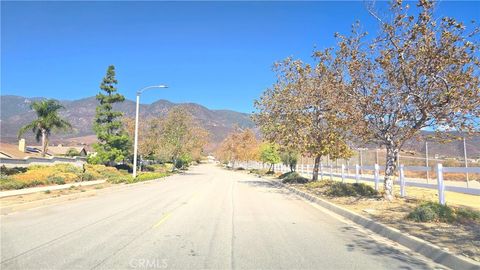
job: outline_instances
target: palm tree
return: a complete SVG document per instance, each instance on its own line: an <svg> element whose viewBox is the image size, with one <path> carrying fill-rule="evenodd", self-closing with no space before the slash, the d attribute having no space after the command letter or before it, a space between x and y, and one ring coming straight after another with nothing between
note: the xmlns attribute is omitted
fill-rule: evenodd
<svg viewBox="0 0 480 270"><path fill-rule="evenodd" d="M48 144L48 139L50 135L53 131L60 130L66 130L71 128L71 124L65 120L61 118L58 114L58 110L65 108L58 101L51 99L47 100L37 101L31 104L31 108L35 111L37 115L37 119L26 125L21 128L18 133L18 137L22 136L27 130L32 130L35 135L36 141L38 142L42 139L42 156L46 155Z"/></svg>

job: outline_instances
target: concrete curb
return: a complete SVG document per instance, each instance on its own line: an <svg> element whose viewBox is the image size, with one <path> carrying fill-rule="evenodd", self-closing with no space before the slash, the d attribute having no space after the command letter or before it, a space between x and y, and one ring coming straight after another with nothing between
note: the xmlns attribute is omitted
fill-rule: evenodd
<svg viewBox="0 0 480 270"><path fill-rule="evenodd" d="M478 270L480 269L480 263L474 261L468 258L450 253L437 246L425 241L421 239L375 221L343 208L318 197L289 186L275 180L262 178L271 182L275 185L286 189L298 195L303 198L315 203L370 230L380 235L396 242L408 248L429 258L438 263L453 269Z"/></svg>

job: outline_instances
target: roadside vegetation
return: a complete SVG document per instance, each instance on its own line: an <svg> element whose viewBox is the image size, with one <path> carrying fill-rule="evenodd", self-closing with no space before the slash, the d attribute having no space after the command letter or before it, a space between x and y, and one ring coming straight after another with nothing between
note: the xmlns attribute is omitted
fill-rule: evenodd
<svg viewBox="0 0 480 270"><path fill-rule="evenodd" d="M310 182L309 181L309 179L301 176L301 175L296 172L288 172L279 176L278 178L282 180L283 183L296 183L301 184Z"/></svg>
<svg viewBox="0 0 480 270"><path fill-rule="evenodd" d="M203 148L208 142L209 134L195 122L192 115L182 108L174 108L164 117L141 122L147 123L140 127L139 160L139 173L135 179L129 174L132 170L134 127L133 119L125 118L122 112L115 110L114 107L125 100L124 96L117 91L117 83L115 67L110 64L100 85L100 91L96 97L98 104L94 121L94 128L98 141L93 146L95 152L89 154L87 158L88 164L78 167L68 164L58 164L50 166L31 166L27 168L1 168L0 185L0 190L19 189L38 186L59 185L76 182L96 180L106 180L110 183L133 183L166 177L176 170L186 170L191 165L201 161L203 154ZM19 137L29 130L34 132L37 141L42 140L42 155L47 154L49 137L54 131L71 129L71 125L58 115L58 111L64 107L57 101L53 100L45 100L32 103L32 108L37 114L37 119L22 128L19 132ZM67 152L67 156L76 156L80 154L73 148Z"/></svg>
<svg viewBox="0 0 480 270"><path fill-rule="evenodd" d="M475 221L480 223L480 211L462 207L453 207L446 205L442 205L438 203L434 202L425 202L416 207L408 214L407 219L409 219L418 222L443 222L447 223L464 222L468 222Z"/></svg>
<svg viewBox="0 0 480 270"><path fill-rule="evenodd" d="M0 190L4 190L19 189L39 186L60 185L78 182L96 180L106 180L110 183L116 184L123 183L132 183L156 179L165 177L171 174L172 164L157 164L151 167L151 171L147 172L141 172L135 179L125 170L119 170L114 167L110 167L103 165L86 164L82 167L78 167L68 164L57 164L52 166L31 166L27 168L7 168L3 165L0 169Z"/></svg>
<svg viewBox="0 0 480 270"><path fill-rule="evenodd" d="M315 50L312 61L288 58L274 64L274 70L278 79L254 104L257 110L253 118L260 130L264 140L278 145L279 149L293 151L315 160L313 169L312 180L317 180L321 157L327 157L331 160L348 159L352 154L351 148L362 147L367 144L386 148L383 193L385 200L394 201L394 187L393 178L397 170L398 156L406 141L416 138L427 128L434 130L436 139L454 139L479 131L480 99L480 63L478 38L480 34L478 25L458 21L452 17L439 17L436 13L437 2L420 0L414 9L409 7L411 3L395 0L390 3L390 11L386 14L377 12L374 5L368 5L368 11L378 23L378 29L371 34L364 32L359 22L354 23L350 33L335 33L336 46Z"/></svg>

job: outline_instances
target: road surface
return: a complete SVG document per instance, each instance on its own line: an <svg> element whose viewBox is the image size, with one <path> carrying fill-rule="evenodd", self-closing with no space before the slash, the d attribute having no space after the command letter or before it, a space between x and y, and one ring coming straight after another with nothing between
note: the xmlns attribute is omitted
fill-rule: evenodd
<svg viewBox="0 0 480 270"><path fill-rule="evenodd" d="M327 211L272 185L267 181L245 174L229 171L210 165L203 165L192 168L187 174L171 176L167 180L133 186L87 198L1 216L1 269L431 269L439 267L429 260L343 221Z"/></svg>

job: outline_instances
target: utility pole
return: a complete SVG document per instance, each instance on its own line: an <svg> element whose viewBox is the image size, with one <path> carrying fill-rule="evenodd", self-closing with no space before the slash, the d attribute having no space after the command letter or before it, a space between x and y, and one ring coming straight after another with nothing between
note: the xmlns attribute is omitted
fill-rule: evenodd
<svg viewBox="0 0 480 270"><path fill-rule="evenodd" d="M137 175L137 162L138 142L138 136L139 116L140 96L144 91L149 89L156 88L168 88L168 86L164 85L157 85L153 86L149 86L141 89L137 91L136 100L136 106L135 125L134 144L134 148L133 169L133 177L135 178Z"/></svg>

